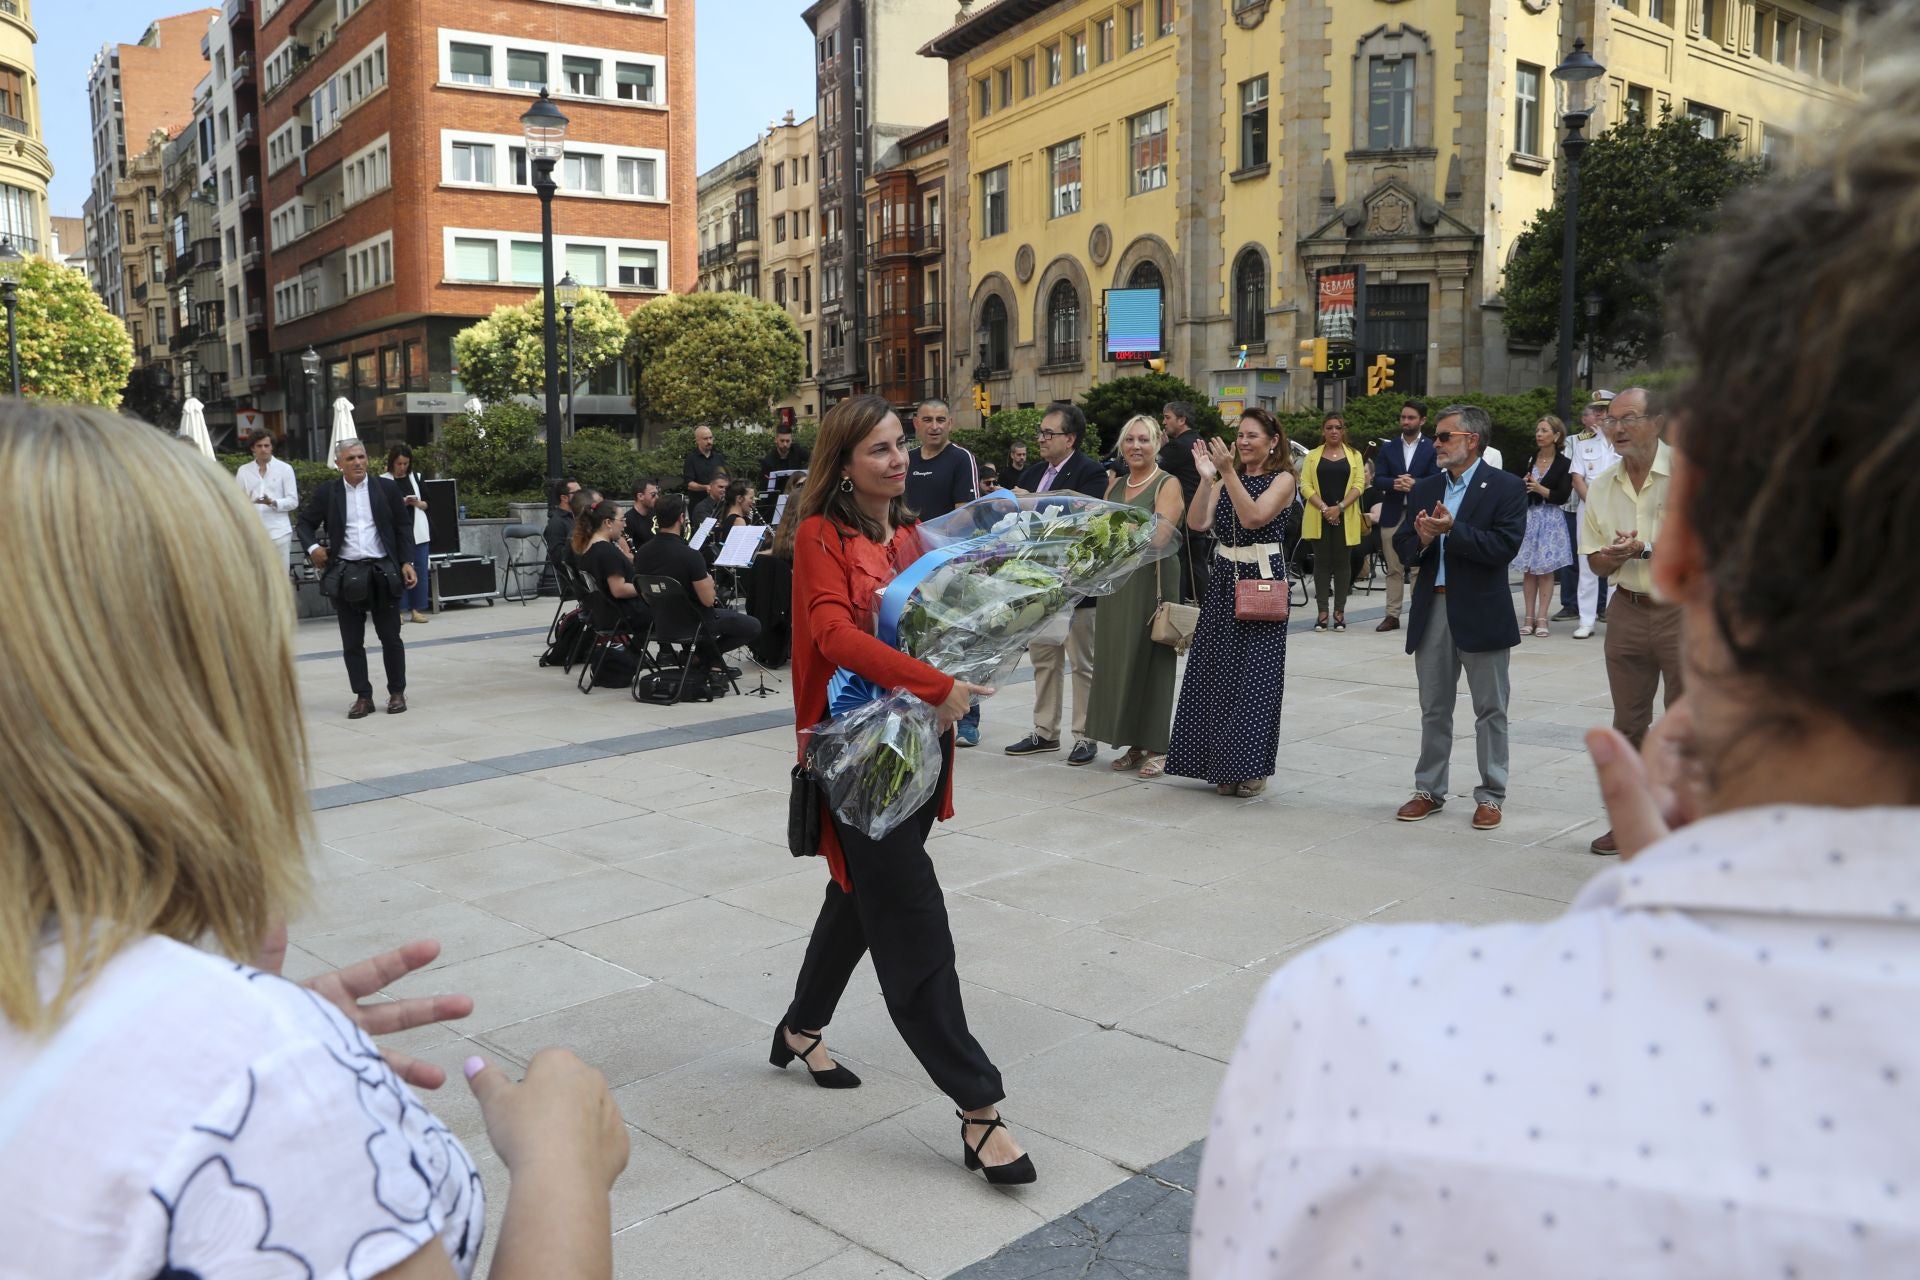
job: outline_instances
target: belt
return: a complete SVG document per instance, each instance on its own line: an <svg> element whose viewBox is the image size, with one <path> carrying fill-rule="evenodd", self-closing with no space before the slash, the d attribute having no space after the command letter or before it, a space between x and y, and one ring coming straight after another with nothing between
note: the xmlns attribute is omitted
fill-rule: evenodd
<svg viewBox="0 0 1920 1280"><path fill-rule="evenodd" d="M1215 551L1221 557L1240 564L1257 565L1263 578L1272 579L1270 558L1284 555L1282 546L1278 543L1264 543L1241 546L1216 544Z"/></svg>
<svg viewBox="0 0 1920 1280"><path fill-rule="evenodd" d="M1433 594L1438 595L1443 595L1447 593L1447 588L1441 584L1433 588Z"/></svg>
<svg viewBox="0 0 1920 1280"><path fill-rule="evenodd" d="M1660 608L1672 607L1659 600L1651 594L1632 591L1623 587L1613 586L1610 591L1610 596L1623 597L1637 604Z"/></svg>

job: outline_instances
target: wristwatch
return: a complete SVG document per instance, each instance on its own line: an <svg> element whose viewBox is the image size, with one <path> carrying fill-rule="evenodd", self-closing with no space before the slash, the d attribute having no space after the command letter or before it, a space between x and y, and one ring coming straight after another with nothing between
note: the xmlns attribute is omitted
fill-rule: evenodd
<svg viewBox="0 0 1920 1280"><path fill-rule="evenodd" d="M1652 544L1645 544L1642 549L1637 558L1643 560L1651 560L1654 550Z"/></svg>

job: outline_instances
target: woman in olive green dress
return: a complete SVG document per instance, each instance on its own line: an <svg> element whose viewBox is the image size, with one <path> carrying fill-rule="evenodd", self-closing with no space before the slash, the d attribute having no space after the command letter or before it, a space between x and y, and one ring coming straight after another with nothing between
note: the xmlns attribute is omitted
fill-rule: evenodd
<svg viewBox="0 0 1920 1280"><path fill-rule="evenodd" d="M1133 574L1119 590L1097 601L1095 624L1095 663L1087 731L1092 739L1126 749L1111 767L1117 771L1137 770L1142 778L1156 778L1164 771L1175 689L1176 655L1173 649L1150 638L1151 619L1161 599L1178 601L1178 557L1169 556ZM1164 545L1180 533L1183 495L1179 480L1156 465L1161 439L1159 423L1144 415L1135 415L1123 428L1117 448L1127 470L1113 480L1105 498L1154 512L1163 519L1155 538Z"/></svg>

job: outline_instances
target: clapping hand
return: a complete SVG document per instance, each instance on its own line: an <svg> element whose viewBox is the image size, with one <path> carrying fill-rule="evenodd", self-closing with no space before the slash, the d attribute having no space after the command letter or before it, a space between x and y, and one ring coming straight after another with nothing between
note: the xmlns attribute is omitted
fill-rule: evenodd
<svg viewBox="0 0 1920 1280"><path fill-rule="evenodd" d="M1595 554L1604 559L1610 567L1609 572L1617 569L1639 556L1642 547L1637 538L1637 531L1617 531L1613 542Z"/></svg>
<svg viewBox="0 0 1920 1280"><path fill-rule="evenodd" d="M1624 736L1609 727L1588 731L1586 742L1597 773L1621 859L1625 861L1677 829L1695 820L1704 810L1705 774L1693 751L1693 727L1687 699L1683 697L1670 706L1649 732L1637 753Z"/></svg>
<svg viewBox="0 0 1920 1280"><path fill-rule="evenodd" d="M367 999L409 974L434 962L441 946L434 940L413 940L393 950L300 983L329 1001L371 1038L471 1015L474 1001L466 995L440 995L374 1002ZM439 1066L386 1049L382 1055L398 1076L408 1084L422 1089L438 1089L445 1081L445 1073ZM282 921L271 928L261 943L253 967L278 975L283 966L288 944L286 925Z"/></svg>
<svg viewBox="0 0 1920 1280"><path fill-rule="evenodd" d="M1431 511L1418 514L1415 518L1416 531L1423 545L1428 544L1449 532L1453 526L1453 517L1442 502L1437 501Z"/></svg>
<svg viewBox="0 0 1920 1280"><path fill-rule="evenodd" d="M1540 497L1547 497L1549 493L1549 489L1542 483L1536 480L1530 478L1527 482L1526 486L1529 492Z"/></svg>

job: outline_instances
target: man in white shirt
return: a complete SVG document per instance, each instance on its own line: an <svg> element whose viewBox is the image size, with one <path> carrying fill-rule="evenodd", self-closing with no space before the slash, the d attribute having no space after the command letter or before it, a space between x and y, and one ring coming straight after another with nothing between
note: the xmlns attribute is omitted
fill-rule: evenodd
<svg viewBox="0 0 1920 1280"><path fill-rule="evenodd" d="M356 698L347 718L361 719L374 711L364 638L366 622L371 615L381 646L389 695L388 714L407 711L405 658L400 626L401 582L409 589L418 581L413 559L412 518L393 479L369 475L366 450L358 440L345 440L338 445L335 458L342 475L318 487L301 510L297 528L313 564L322 575L321 592L333 603L341 634L345 664ZM322 547L318 533L324 527L327 542Z"/></svg>
<svg viewBox="0 0 1920 1280"><path fill-rule="evenodd" d="M1574 542L1578 543L1579 516L1593 482L1618 462L1618 455L1604 428L1609 406L1616 395L1612 391L1602 390L1594 393L1592 402L1582 412L1582 431L1568 441L1573 497L1566 506ZM1574 639L1590 638L1598 621L1604 617L1608 580L1597 575L1585 556L1576 555L1577 589L1576 599L1579 624L1574 633Z"/></svg>
<svg viewBox="0 0 1920 1280"><path fill-rule="evenodd" d="M297 483L291 466L273 456L274 442L272 434L263 430L251 440L252 463L242 465L236 473L237 480L259 512L264 527L274 542L283 561L289 560L293 530L289 514L298 508Z"/></svg>

